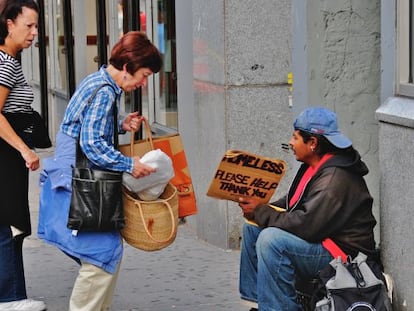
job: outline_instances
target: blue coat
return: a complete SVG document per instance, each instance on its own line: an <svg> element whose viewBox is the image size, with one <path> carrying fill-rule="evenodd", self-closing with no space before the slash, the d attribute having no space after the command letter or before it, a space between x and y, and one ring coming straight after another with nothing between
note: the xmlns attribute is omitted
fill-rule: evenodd
<svg viewBox="0 0 414 311"><path fill-rule="evenodd" d="M78 262L85 261L95 265L103 269L109 273L114 273L122 257L123 249L122 238L119 231L103 232L77 232L67 228L67 224L71 194L71 187L72 167L75 161L76 140L66 135L59 132L56 140L57 144L54 156L43 160L43 170L40 177L40 195L39 208L38 237L51 244L56 246L65 253Z"/></svg>

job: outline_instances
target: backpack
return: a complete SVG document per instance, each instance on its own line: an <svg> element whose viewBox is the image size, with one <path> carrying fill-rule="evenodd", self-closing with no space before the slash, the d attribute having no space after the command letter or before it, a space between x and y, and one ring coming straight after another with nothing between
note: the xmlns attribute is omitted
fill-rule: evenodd
<svg viewBox="0 0 414 311"><path fill-rule="evenodd" d="M331 261L329 266L321 271L319 276L325 290L325 297L316 302L315 311L392 311L391 303L380 267L374 263L368 264L366 254L360 253L352 260L349 256L345 264L339 257Z"/></svg>

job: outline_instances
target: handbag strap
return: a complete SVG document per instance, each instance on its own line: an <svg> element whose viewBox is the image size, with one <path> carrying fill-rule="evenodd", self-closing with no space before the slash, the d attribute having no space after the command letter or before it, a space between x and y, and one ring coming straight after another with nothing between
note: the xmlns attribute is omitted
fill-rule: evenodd
<svg viewBox="0 0 414 311"><path fill-rule="evenodd" d="M151 128L150 127L148 121L144 116L142 122L142 123L144 127L145 135L147 141L149 141L151 149L152 150L156 149L154 147L154 146ZM131 133L130 140L130 154L132 158L134 155L134 144L135 132L132 131Z"/></svg>
<svg viewBox="0 0 414 311"><path fill-rule="evenodd" d="M80 133L77 139L76 150L76 166L79 167L88 167L88 161L80 146ZM118 117L117 119L118 112L116 100L115 100L112 106L113 114L114 128L113 137L114 145L115 149L117 149L119 144L118 137ZM98 86L91 95L88 100L88 106L91 104L97 93L100 89L106 86L108 86L112 88L115 93L115 90L113 86L109 83L105 83Z"/></svg>
<svg viewBox="0 0 414 311"><path fill-rule="evenodd" d="M344 251L331 239L330 238L326 238L326 239L322 241L322 244L325 249L335 258L341 257L342 262L345 263L347 262L348 257Z"/></svg>
<svg viewBox="0 0 414 311"><path fill-rule="evenodd" d="M165 239L160 240L155 238L152 234L151 231L151 227L153 223L153 218L150 218L147 227L146 221L144 215L143 208L141 204L138 200L135 200L134 203L139 211L139 215L143 225L144 230L147 235L153 242L160 243L165 243L169 242L173 239L174 239L177 228L177 224L175 220L177 218L175 218L173 210L171 206L167 200L159 200L158 204L159 203L163 204L167 207L169 214L171 222L171 230L169 236Z"/></svg>

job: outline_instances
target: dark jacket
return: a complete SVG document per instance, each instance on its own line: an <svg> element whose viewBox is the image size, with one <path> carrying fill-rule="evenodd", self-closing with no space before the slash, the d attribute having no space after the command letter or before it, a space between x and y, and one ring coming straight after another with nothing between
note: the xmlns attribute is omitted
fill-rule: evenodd
<svg viewBox="0 0 414 311"><path fill-rule="evenodd" d="M287 204L293 195L300 180L308 166L302 164L286 196L268 205L259 205L254 212L254 221L261 227L277 227L292 233L307 241L319 243L330 237L345 253L354 257L360 251L368 255L373 255L375 250L375 243L373 231L376 221L372 213L372 206L373 200L369 192L363 177L368 173L368 169L356 150L351 148L347 154L335 155L321 166L305 187L302 195L294 206L290 210ZM278 212L269 205L287 208L288 212Z"/></svg>

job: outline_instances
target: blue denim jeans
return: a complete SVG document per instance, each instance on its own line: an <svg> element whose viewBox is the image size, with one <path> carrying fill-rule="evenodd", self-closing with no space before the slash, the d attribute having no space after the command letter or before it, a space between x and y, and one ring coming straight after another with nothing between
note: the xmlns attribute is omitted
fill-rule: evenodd
<svg viewBox="0 0 414 311"><path fill-rule="evenodd" d="M333 258L327 250L319 243L310 243L292 234L278 228L270 227L264 229L245 223L243 229L240 265L240 281L239 288L242 299L257 302L260 311L295 311L302 310L302 306L296 302L295 276L309 279L315 277L320 269L326 267Z"/></svg>
<svg viewBox="0 0 414 311"><path fill-rule="evenodd" d="M25 281L22 252L23 238L13 239L10 226L6 225L0 225L0 302L6 302L15 301L27 298Z"/></svg>

